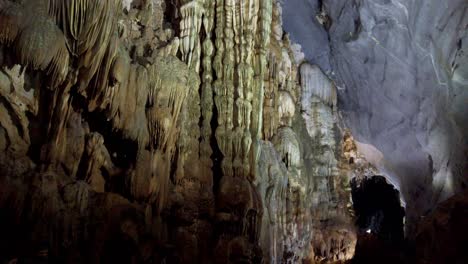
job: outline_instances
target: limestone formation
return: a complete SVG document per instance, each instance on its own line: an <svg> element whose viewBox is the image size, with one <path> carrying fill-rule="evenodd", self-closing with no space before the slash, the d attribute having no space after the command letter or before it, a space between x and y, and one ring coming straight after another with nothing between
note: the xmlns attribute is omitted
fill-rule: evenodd
<svg viewBox="0 0 468 264"><path fill-rule="evenodd" d="M317 261L329 260L330 261L347 260L353 257L357 238L352 224L352 220L347 207L349 200L349 181L347 172L340 169L340 160L343 153L335 139L338 133L336 124L337 120L336 113L336 89L331 82L318 67L303 63L301 67L302 96L301 100L302 116L305 122L307 132L313 142L313 159L311 183L312 192L309 197L312 204L312 215L314 226L314 235L311 242L312 246L311 258Z"/></svg>
<svg viewBox="0 0 468 264"><path fill-rule="evenodd" d="M356 156L349 147L342 150L338 124L336 88L317 66L299 63L296 57L297 48L282 28L281 5L275 0L148 0L120 1L0 0L0 212L6 215L0 226L12 226L14 230L0 240L28 241L27 248L57 262L201 263L299 263L308 261L326 263L348 260L353 256L356 238L353 232L349 202L348 177L353 169L342 164ZM18 252L12 258L30 255L15 242L0 251ZM30 232L13 233L27 227Z"/></svg>

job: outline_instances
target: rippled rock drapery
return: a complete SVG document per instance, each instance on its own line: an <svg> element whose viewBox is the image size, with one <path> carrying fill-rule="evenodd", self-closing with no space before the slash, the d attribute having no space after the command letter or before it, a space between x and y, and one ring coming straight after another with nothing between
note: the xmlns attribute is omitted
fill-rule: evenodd
<svg viewBox="0 0 468 264"><path fill-rule="evenodd" d="M282 29L281 10L278 2L270 0L198 0L164 1L160 0L120 1L0 0L0 149L0 183L1 229L6 235L0 242L0 255L8 259L48 257L57 262L202 263L290 263L321 261L326 262L350 259L354 253L355 237L349 210L348 170L341 145L341 133L337 126L336 89L318 67L298 62L292 43Z"/></svg>

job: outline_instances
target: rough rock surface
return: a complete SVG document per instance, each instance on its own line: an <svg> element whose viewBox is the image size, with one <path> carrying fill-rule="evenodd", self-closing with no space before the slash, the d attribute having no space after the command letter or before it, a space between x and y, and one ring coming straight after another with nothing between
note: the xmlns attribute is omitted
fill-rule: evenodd
<svg viewBox="0 0 468 264"><path fill-rule="evenodd" d="M336 88L317 66L305 64L299 70L298 49L283 31L280 7L278 1L190 0L177 1L147 0L122 1L0 0L0 232L0 256L2 261L46 261L76 263L264 263L336 262L353 258L356 241L349 204L349 168L337 123Z"/></svg>
<svg viewBox="0 0 468 264"><path fill-rule="evenodd" d="M397 1L333 0L327 2L263 0L0 0L0 235L0 261L78 263L333 263L347 261L354 256L357 237L354 225L349 182L350 178L377 174L379 169L398 185L406 200L411 224L436 202L464 188L464 151L466 64L466 37L459 28L466 27L466 3L455 0L449 4L419 1L401 3ZM298 20L289 20L295 9L310 24L310 28L299 27ZM305 45L304 55L294 39Z"/></svg>
<svg viewBox="0 0 468 264"><path fill-rule="evenodd" d="M444 1L430 0L413 0L409 1L395 0L335 0L327 1L305 0L283 1L283 16L286 31L291 33L291 38L303 46L305 57L316 63L334 79L339 89L339 107L345 123L358 141L367 144L363 151L386 176L394 184L400 189L407 206L408 234L414 233L414 225L420 215L424 215L439 202L467 187L466 135L468 120L468 108L466 104L468 97L467 81L468 39L468 3L463 0Z"/></svg>

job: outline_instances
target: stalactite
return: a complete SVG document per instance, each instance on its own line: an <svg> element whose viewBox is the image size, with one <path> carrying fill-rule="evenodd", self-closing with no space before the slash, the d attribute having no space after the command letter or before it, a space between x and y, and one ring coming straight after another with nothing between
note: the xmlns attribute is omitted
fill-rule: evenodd
<svg viewBox="0 0 468 264"><path fill-rule="evenodd" d="M224 34L224 38L223 38L225 46L222 62L223 80L222 87L216 87L220 90L216 92L221 95L222 104L218 109L219 113L222 117L224 121L219 123L216 132L216 137L221 150L224 156L221 164L223 172L223 176L231 177L235 175L232 166L234 153L233 152L233 138L236 136L231 133L234 127L232 114L234 113L234 69L235 65L234 50L233 14L234 4L234 0L224 0L224 7L225 23L223 28ZM221 126L222 122L224 126Z"/></svg>
<svg viewBox="0 0 468 264"><path fill-rule="evenodd" d="M242 142L244 122L243 110L245 104L243 84L244 84L242 75L245 67L242 56L243 48L240 43L244 41L244 37L242 33L243 21L242 16L246 15L241 11L241 7L244 3L244 1L234 1L232 9L232 27L233 39L232 44L234 61L232 66L234 69L233 81L238 80L237 84L234 85L234 96L233 101L234 103L232 115L234 129L233 142L233 163L234 175L238 177L243 177L243 169L242 158L243 154L242 149ZM248 164L244 164L244 166L248 166Z"/></svg>
<svg viewBox="0 0 468 264"><path fill-rule="evenodd" d="M330 106L336 106L337 96L336 89L331 82L323 73L317 65L304 64L301 68L301 81L303 85L311 88L303 91L302 100L309 100L313 96L315 96L322 100Z"/></svg>
<svg viewBox="0 0 468 264"><path fill-rule="evenodd" d="M275 78L275 70L276 62L275 58L273 54L269 54L269 61L268 68L269 70L267 74L268 76L267 80L265 80L264 99L264 103L263 110L264 114L263 119L263 133L265 139L270 140L273 136L277 127L277 122L275 107L276 109L277 101L275 96L275 92L277 89L277 84Z"/></svg>
<svg viewBox="0 0 468 264"><path fill-rule="evenodd" d="M231 11L224 8L228 3L223 0L216 2L216 28L215 32L216 36L216 55L214 61L214 67L217 78L214 83L215 98L215 102L218 113L218 126L215 133L219 148L223 155L222 164L223 175L228 176L232 176L231 159L232 154L230 150L231 146L231 141L229 140L228 129L230 123L229 100L228 98L230 94L227 85L229 76L226 68L230 67L229 62L227 59L228 49L232 48L228 42L228 36L227 29L230 24L228 17L233 15L227 14Z"/></svg>
<svg viewBox="0 0 468 264"><path fill-rule="evenodd" d="M301 163L301 157L300 152L299 143L293 130L287 127L284 127L280 129L279 128L278 132L273 139L273 143L277 151L281 156L281 158L285 164L287 168L295 167L299 167Z"/></svg>
<svg viewBox="0 0 468 264"><path fill-rule="evenodd" d="M180 129L180 132L176 146L177 147L178 159L177 163L178 169L175 176L176 183L185 177L192 179L196 179L201 182L206 183L211 182L211 179L205 175L200 175L201 170L200 165L193 162L199 159L199 143L200 133L199 122L201 113L200 109L199 78L194 72L190 72L187 78L187 85L188 90L186 99L184 99L185 103L185 107L181 107L181 112L177 122Z"/></svg>
<svg viewBox="0 0 468 264"><path fill-rule="evenodd" d="M115 53L108 49L115 48L115 43L111 42L118 25L117 20L119 11L122 10L122 1L118 0L99 1L79 0L66 1L56 0L47 0L49 13L54 18L68 39L70 52L77 58L77 62L79 81L79 91L88 96L99 94L107 85L107 76L109 67L109 61L112 61L112 54ZM93 78L96 78L94 85L87 87ZM98 68L104 64L107 65L102 69ZM101 71L97 77L96 74L99 71Z"/></svg>
<svg viewBox="0 0 468 264"><path fill-rule="evenodd" d="M265 92L268 88L269 81L267 60L268 48L270 44L270 39L272 19L272 12L273 6L272 1L260 1L260 17L259 34L257 34L256 43L256 49L258 53L258 58L256 59L255 74L258 83L257 94L254 98L258 98L254 103L256 106L254 113L258 113L258 117L254 117L256 124L256 132L259 138L260 137L264 126L265 115L264 110L264 106L267 96ZM263 138L268 139L265 135Z"/></svg>
<svg viewBox="0 0 468 264"><path fill-rule="evenodd" d="M279 94L279 103L278 110L279 120L279 124L282 126L291 126L292 119L294 118L295 112L295 102L293 98L289 92L285 91L280 91Z"/></svg>
<svg viewBox="0 0 468 264"><path fill-rule="evenodd" d="M286 75L282 68L283 60L283 45L281 23L281 17L278 10L280 7L276 4L273 5L271 13L271 27L269 31L271 42L270 46L266 54L267 58L267 71L265 76L264 102L263 109L264 116L263 117L263 135L265 139L270 140L274 135L279 125L279 117L277 111L277 107L279 104L279 90L281 87L282 76Z"/></svg>
<svg viewBox="0 0 468 264"><path fill-rule="evenodd" d="M174 142L177 134L176 125L182 104L189 94L188 76L174 76L173 73L181 68L173 58L167 57L156 60L154 65L149 70L149 79L152 80L149 84L148 104L153 107L146 111L149 123L149 131L152 136L150 143L151 147L160 150L167 150L170 154L175 150L171 149L175 146ZM170 80L171 76L174 80Z"/></svg>
<svg viewBox="0 0 468 264"><path fill-rule="evenodd" d="M108 90L110 94L108 95L111 99L110 107L107 114L114 129L122 131L126 138L137 141L140 149L145 148L149 142L149 133L147 127L147 120L145 108L148 98L149 91L148 86L148 72L143 66L139 65L131 64L128 55L122 54L116 57L111 72L111 77L115 82Z"/></svg>
<svg viewBox="0 0 468 264"><path fill-rule="evenodd" d="M149 70L150 81L149 86L148 104L151 106L146 110L148 122L148 130L150 135L150 148L153 152L153 159L151 167L153 176L154 186L157 186L154 192L153 196L159 200L159 211L163 208L167 199L169 182L170 164L173 160L176 148L176 141L179 135L178 119L182 108L182 104L193 91L194 87L198 87L199 81L193 79L185 65L174 57L164 57L156 60L154 65ZM178 72L178 75L174 75L173 72Z"/></svg>
<svg viewBox="0 0 468 264"><path fill-rule="evenodd" d="M31 65L33 69L45 71L48 73L53 81L52 88L63 82L68 72L69 62L69 56L64 36L51 19L40 19L39 21L35 21L33 25L28 26L21 32L18 43L16 47L19 57L23 65Z"/></svg>
<svg viewBox="0 0 468 264"><path fill-rule="evenodd" d="M213 114L213 106L214 108L213 99L213 63L214 47L212 39L212 33L214 25L215 7L215 1L205 1L205 13L203 19L203 27L205 31L206 37L203 43L203 58L202 63L203 67L202 78L201 105L203 122L201 130L202 136L202 140L200 144L200 154L201 160L207 168L212 168L212 163L211 158L212 152L211 143L212 129L211 122Z"/></svg>
<svg viewBox="0 0 468 264"><path fill-rule="evenodd" d="M224 35L225 20L224 11L224 0L216 1L216 18L215 33L216 37L215 41L216 53L213 64L213 68L217 77L213 84L215 95L214 101L218 112L217 121L217 126L215 134L220 150L223 154L225 156L226 147L224 142L223 142L226 131L225 128L226 119L225 114L225 107L227 107L225 102L224 81L223 61L225 48Z"/></svg>
<svg viewBox="0 0 468 264"><path fill-rule="evenodd" d="M256 32L258 23L256 14L258 13L258 1L252 0L242 1L240 7L241 12L240 21L240 60L240 64L238 67L238 98L236 103L238 112L238 119L241 120L240 125L243 133L241 155L243 167L243 171L241 172L244 177L249 176L250 170L250 166L252 162L249 155L252 142L251 127L252 102L254 93L253 80L254 76L252 51L254 48L254 32Z"/></svg>
<svg viewBox="0 0 468 264"><path fill-rule="evenodd" d="M0 29L0 40L1 42L9 45L14 41L22 30L24 26L24 19L25 21L23 9L21 5L15 2L6 1L2 1L0 4L0 25L2 25L2 29Z"/></svg>
<svg viewBox="0 0 468 264"><path fill-rule="evenodd" d="M19 3L4 1L0 3L0 22L3 26L0 30L0 41L10 46L16 40L15 48L22 64L29 65L34 69L44 71L50 75L51 87L54 88L65 80L68 70L70 60L64 35L56 25L53 20L45 16L44 1L39 2L36 9L33 14L31 6L26 3Z"/></svg>
<svg viewBox="0 0 468 264"><path fill-rule="evenodd" d="M198 72L200 67L200 59L201 49L199 33L201 29L202 22L202 18L204 11L203 0L193 0L186 3L180 7L180 12L182 16L181 20L180 25L181 32L180 37L182 44L180 47L184 61L188 64L190 68Z"/></svg>
<svg viewBox="0 0 468 264"><path fill-rule="evenodd" d="M105 53L103 59L102 63L99 68L96 72L96 76L91 82L91 86L96 88L88 93L89 99L88 111L93 111L97 109L106 109L109 105L111 101L110 99L109 92L110 92L108 88L110 83L109 82L110 76L109 76L113 61L118 52L119 44L119 39L115 33L111 38L108 48Z"/></svg>
<svg viewBox="0 0 468 264"><path fill-rule="evenodd" d="M83 95L89 99L89 109L93 110L98 107L98 103L109 103L103 96L108 84L108 73L118 45L115 41L110 41L116 32L118 12L121 1L114 0L93 2L84 0L68 1L41 0L35 1L26 0L20 3L24 9L24 14L20 12L15 16L24 18L17 28L22 30L19 35L8 26L4 32L8 39L17 38L16 53L21 63L34 69L43 71L48 74L51 81L49 85L54 92L52 103L49 108L50 112L48 133L49 145L44 147L44 152L41 158L50 161L52 165L64 152L64 148L58 146L58 142L63 138L64 125L69 117L71 105L73 100L70 96L72 87L78 82L79 90ZM69 68L71 64L77 66L77 70ZM2 18L8 17L8 13L4 12ZM14 18L10 13L9 21ZM2 4L2 8L9 6ZM92 79L94 83L89 85Z"/></svg>

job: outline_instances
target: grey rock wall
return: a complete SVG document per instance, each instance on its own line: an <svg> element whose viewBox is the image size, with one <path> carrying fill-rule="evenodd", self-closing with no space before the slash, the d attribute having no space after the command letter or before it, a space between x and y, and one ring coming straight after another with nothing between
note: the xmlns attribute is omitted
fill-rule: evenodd
<svg viewBox="0 0 468 264"><path fill-rule="evenodd" d="M295 42L300 43L303 47L303 51L305 54L305 59L307 60L312 64L318 65L326 72L331 72L330 57L330 50L328 34L324 27L317 21L316 16L320 11L319 1L315 0L279 0L282 4L283 26L284 30L291 35L291 39Z"/></svg>
<svg viewBox="0 0 468 264"><path fill-rule="evenodd" d="M378 166L400 190L407 205L407 217L408 229L422 215L426 214L435 204L464 189L467 183L466 156L467 143L466 138L467 125L468 75L467 53L468 47L468 2L464 0L335 0L323 1L305 0L283 1L283 18L286 31L292 34L291 38L301 44L307 59L319 65L334 79L339 89L339 105L344 122L352 131L358 141L372 145L383 154L384 159ZM328 33L316 18L322 8L329 17ZM328 64L329 58L331 71Z"/></svg>

